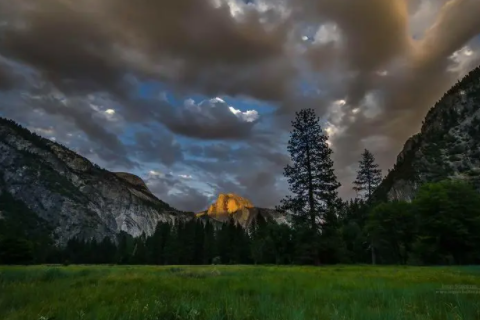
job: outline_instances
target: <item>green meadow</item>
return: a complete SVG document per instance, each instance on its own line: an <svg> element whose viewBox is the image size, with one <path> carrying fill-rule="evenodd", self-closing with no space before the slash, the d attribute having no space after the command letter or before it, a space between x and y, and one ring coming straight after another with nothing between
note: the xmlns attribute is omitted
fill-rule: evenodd
<svg viewBox="0 0 480 320"><path fill-rule="evenodd" d="M419 319L444 320L462 319L471 320L480 319L480 267L415 267L329 266L325 267L267 266L53 266L0 267L0 320L107 320L148 319L152 320L195 319L281 320L346 319L410 320Z"/></svg>

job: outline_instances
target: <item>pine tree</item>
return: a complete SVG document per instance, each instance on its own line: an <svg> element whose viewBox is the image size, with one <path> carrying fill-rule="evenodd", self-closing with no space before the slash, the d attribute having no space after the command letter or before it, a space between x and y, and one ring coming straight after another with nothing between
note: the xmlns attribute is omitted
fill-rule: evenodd
<svg viewBox="0 0 480 320"><path fill-rule="evenodd" d="M145 242L146 237L144 233L139 237L135 238L135 244L134 249L132 255L132 260L133 264L140 264L138 265L144 264L147 262L148 254L147 248Z"/></svg>
<svg viewBox="0 0 480 320"><path fill-rule="evenodd" d="M128 264L132 262L132 254L134 246L134 240L132 236L128 234L124 231L121 231L117 236L118 247L117 252L117 256L116 260L118 264Z"/></svg>
<svg viewBox="0 0 480 320"><path fill-rule="evenodd" d="M194 224L195 232L194 230L193 249L193 264L197 265L201 265L203 263L204 257L204 248L205 234L205 230L202 222L198 220L197 220L193 222L195 223Z"/></svg>
<svg viewBox="0 0 480 320"><path fill-rule="evenodd" d="M380 183L382 179L380 167L375 163L375 159L373 155L369 150L365 149L362 154L362 158L359 162L359 170L357 173L357 177L353 184L354 184L354 189L357 193L364 192L367 202L371 200L372 195L374 191ZM370 245L372 264L376 264L375 247L373 240L371 240Z"/></svg>
<svg viewBox="0 0 480 320"><path fill-rule="evenodd" d="M373 154L368 150L366 148L362 154L362 158L359 162L359 169L356 180L354 182L354 189L357 193L364 192L368 201L370 199L374 191L378 186L382 180L381 171L378 164L375 163L375 159Z"/></svg>
<svg viewBox="0 0 480 320"><path fill-rule="evenodd" d="M262 215L258 215L254 221L251 227L250 253L253 260L254 264L258 264L271 263L275 262L274 255L274 248L273 243L268 231L268 223Z"/></svg>
<svg viewBox="0 0 480 320"><path fill-rule="evenodd" d="M296 113L296 118L292 123L293 128L288 145L288 149L293 165L287 165L284 171L284 175L288 180L290 191L294 194L282 200L280 210L291 213L296 229L301 228L309 241L307 251L314 263L318 265L318 235L321 230L321 226L324 215L336 205L338 197L337 190L340 186L333 171L332 151L327 143L328 138L319 124L320 120L315 114L314 109L304 109ZM303 243L303 250L307 244Z"/></svg>
<svg viewBox="0 0 480 320"><path fill-rule="evenodd" d="M163 251L162 244L162 237L164 236L162 232L162 228L163 222L159 222L156 226L154 234L147 238L146 242L147 252L148 252L147 257L147 264L161 264L162 254L163 254L162 249Z"/></svg>
<svg viewBox="0 0 480 320"><path fill-rule="evenodd" d="M6 237L4 238L0 238L0 264L30 264L33 260L33 248L32 244L28 241L21 238Z"/></svg>
<svg viewBox="0 0 480 320"><path fill-rule="evenodd" d="M180 236L179 227L180 223L178 222L171 225L169 230L168 235L165 240L164 249L164 264L169 265L179 264L180 250L180 244L179 246Z"/></svg>
<svg viewBox="0 0 480 320"><path fill-rule="evenodd" d="M213 261L212 260L216 255L216 250L215 231L213 226L211 222L207 220L205 224L205 233L203 246L204 258L203 263L205 264L209 264Z"/></svg>

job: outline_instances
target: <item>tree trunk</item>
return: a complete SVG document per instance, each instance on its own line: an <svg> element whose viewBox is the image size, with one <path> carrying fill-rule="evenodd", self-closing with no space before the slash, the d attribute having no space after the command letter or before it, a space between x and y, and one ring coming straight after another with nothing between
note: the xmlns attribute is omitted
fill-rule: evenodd
<svg viewBox="0 0 480 320"><path fill-rule="evenodd" d="M307 155L307 161L308 181L308 192L309 200L310 214L311 224L312 230L315 230L315 210L314 206L313 189L313 185L312 170L310 160L310 150L308 140L307 143L306 149Z"/></svg>
<svg viewBox="0 0 480 320"><path fill-rule="evenodd" d="M370 169L367 174L368 191L368 201L370 201L371 197L372 190L371 185L371 178Z"/></svg>

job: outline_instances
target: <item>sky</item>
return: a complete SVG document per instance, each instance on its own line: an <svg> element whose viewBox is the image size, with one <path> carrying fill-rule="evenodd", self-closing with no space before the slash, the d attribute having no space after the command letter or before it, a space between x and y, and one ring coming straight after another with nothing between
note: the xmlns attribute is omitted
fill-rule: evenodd
<svg viewBox="0 0 480 320"><path fill-rule="evenodd" d="M260 207L274 207L289 191L282 171L290 161L286 146L295 112L303 108L314 108L334 150L335 172L341 184L339 194L346 199L355 196L352 186L361 152L366 148L372 151L385 174L393 165L406 140L420 129L424 116L452 85L480 63L480 0L177 0L173 1L131 0L0 0L0 115L14 120L43 136L61 143L110 171L130 172L142 178L155 195L178 209L189 211L204 210L221 193L238 193Z"/></svg>

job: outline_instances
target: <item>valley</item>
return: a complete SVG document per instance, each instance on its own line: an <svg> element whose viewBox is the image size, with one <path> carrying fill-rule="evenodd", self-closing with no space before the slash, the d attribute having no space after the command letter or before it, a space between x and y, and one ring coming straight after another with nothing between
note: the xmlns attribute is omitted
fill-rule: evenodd
<svg viewBox="0 0 480 320"><path fill-rule="evenodd" d="M479 302L480 280L478 267L456 267L334 266L325 267L273 266L106 266L36 266L27 268L15 267L0 267L0 291L10 293L0 298L0 318L8 320L38 319L42 320L113 319L165 319L204 320L225 319L240 320L257 319L272 320L347 319L351 320L416 319L432 320L447 319L478 319L480 310Z"/></svg>
<svg viewBox="0 0 480 320"><path fill-rule="evenodd" d="M480 320L480 0L88 0L0 0L0 320Z"/></svg>

